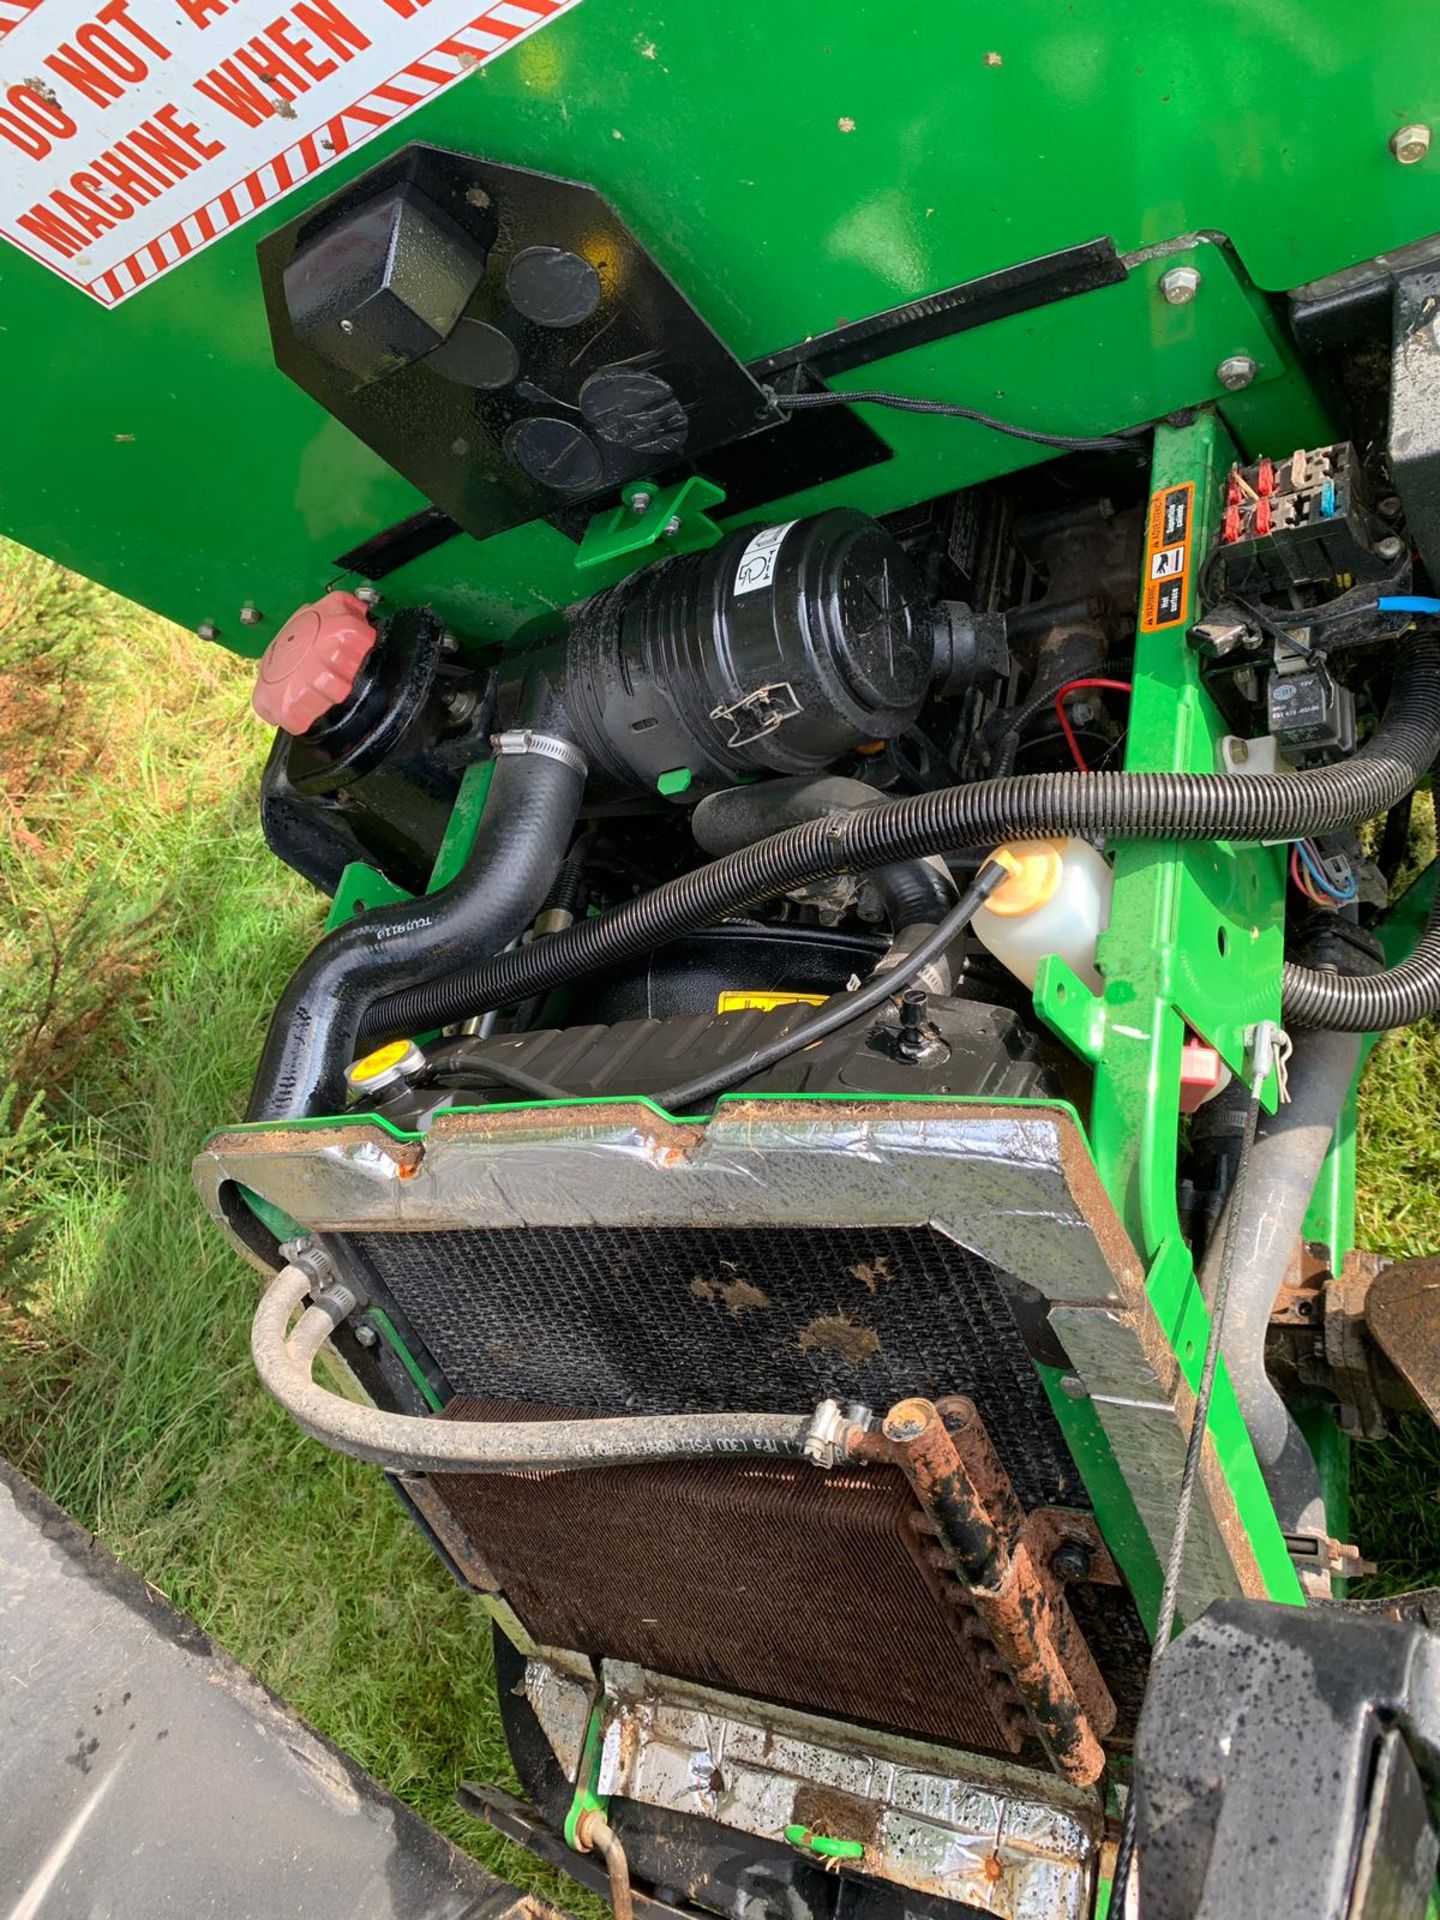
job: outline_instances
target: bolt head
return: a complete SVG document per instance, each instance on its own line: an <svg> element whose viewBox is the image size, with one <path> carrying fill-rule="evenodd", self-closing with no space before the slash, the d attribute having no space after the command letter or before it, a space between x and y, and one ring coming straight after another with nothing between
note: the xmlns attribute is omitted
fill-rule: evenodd
<svg viewBox="0 0 1440 1920"><path fill-rule="evenodd" d="M254 627L262 624L264 617L262 612L252 604L248 603L241 608L239 615L240 623L247 627Z"/></svg>
<svg viewBox="0 0 1440 1920"><path fill-rule="evenodd" d="M209 642L217 641L220 636L220 630L216 624L212 622L206 621L199 624L196 629L197 635L203 640Z"/></svg>
<svg viewBox="0 0 1440 1920"><path fill-rule="evenodd" d="M681 531L682 521L680 515L674 515L667 522L664 530L665 536L673 538Z"/></svg>
<svg viewBox="0 0 1440 1920"><path fill-rule="evenodd" d="M1247 388L1254 380L1258 371L1258 364L1254 358L1247 354L1230 355L1220 363L1216 371L1216 376L1222 386L1231 391L1238 391Z"/></svg>
<svg viewBox="0 0 1440 1920"><path fill-rule="evenodd" d="M1063 1375L1059 1383L1060 1389L1068 1397L1078 1400L1082 1400L1089 1397L1088 1389L1083 1381L1078 1376L1071 1374Z"/></svg>
<svg viewBox="0 0 1440 1920"><path fill-rule="evenodd" d="M1159 288L1167 303L1177 306L1187 304L1194 299L1202 283L1202 276L1194 266L1181 265L1168 269L1159 280Z"/></svg>
<svg viewBox="0 0 1440 1920"><path fill-rule="evenodd" d="M1384 560L1391 561L1397 560L1404 551L1404 542L1397 536L1392 535L1381 539L1376 543L1375 550L1378 556Z"/></svg>
<svg viewBox="0 0 1440 1920"><path fill-rule="evenodd" d="M362 1321L355 1326L354 1335L356 1342L363 1348L372 1349L378 1344L378 1333L373 1325Z"/></svg>
<svg viewBox="0 0 1440 1920"><path fill-rule="evenodd" d="M644 515L649 509L652 503L652 497L649 492L642 490L632 494L630 501L630 510L638 516Z"/></svg>
<svg viewBox="0 0 1440 1920"><path fill-rule="evenodd" d="M1390 151L1397 162L1402 165L1414 165L1426 158L1431 146L1432 134L1429 126L1421 122L1401 127L1391 137L1389 143Z"/></svg>
<svg viewBox="0 0 1440 1920"><path fill-rule="evenodd" d="M365 607L371 608L379 604L382 597L380 590L372 585L366 585L356 588L354 597Z"/></svg>

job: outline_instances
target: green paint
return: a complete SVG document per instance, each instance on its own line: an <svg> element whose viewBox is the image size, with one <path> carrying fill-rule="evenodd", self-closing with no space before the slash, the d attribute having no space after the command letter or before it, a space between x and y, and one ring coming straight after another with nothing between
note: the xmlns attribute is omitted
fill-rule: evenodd
<svg viewBox="0 0 1440 1920"><path fill-rule="evenodd" d="M413 1383L433 1412L440 1413L444 1406L420 1366L403 1341L388 1314L378 1307L372 1306L366 1309L367 1316L377 1327L406 1370Z"/></svg>
<svg viewBox="0 0 1440 1920"><path fill-rule="evenodd" d="M577 1830L581 1818L588 1812L594 1812L604 1819L608 1813L609 1797L602 1797L596 1790L603 1745L603 1699L593 1709L588 1723L576 1776L575 1793L564 1824L563 1835L568 1846L578 1851Z"/></svg>
<svg viewBox="0 0 1440 1920"><path fill-rule="evenodd" d="M1083 1057L1097 1064L1090 1126L1097 1168L1146 1265L1150 1300L1192 1387L1199 1381L1209 1322L1177 1214L1180 1058L1187 1026L1212 1044L1237 1076L1247 1073L1247 1038L1258 1022L1278 1019L1284 926L1284 850L1217 843L1120 842L1114 850L1115 887L1109 926L1098 947L1105 994L1094 997L1061 963L1050 962L1037 977L1036 1004L1040 1016ZM1128 771L1215 772L1224 723L1201 686L1198 661L1181 631L1137 635L1126 759ZM1209 1428L1272 1598L1298 1601L1301 1592L1223 1365L1216 1381ZM1195 483L1194 554L1207 553L1232 447L1214 414L1201 414L1190 427L1157 431L1151 489Z"/></svg>
<svg viewBox="0 0 1440 1920"><path fill-rule="evenodd" d="M646 23L621 0L589 0L110 313L11 248L0 250L0 376L8 396L0 527L189 626L214 619L227 646L258 653L293 606L333 579L337 554L425 505L421 495L274 370L255 267L255 242L415 139L594 182L736 353L748 359L908 299L1105 234L1125 253L1198 232L1226 233L1233 251L1201 246L1205 281L1193 303L1170 309L1152 291L1160 260L1138 261L1127 284L990 326L867 370L867 377L1066 430L1112 428L1217 395L1213 369L1227 352L1256 352L1268 377L1224 409L1238 433L1262 407L1264 436L1277 447L1312 440L1313 404L1289 373L1252 283L1269 295L1435 231L1437 163L1397 167L1385 143L1400 120L1440 120L1440 42L1415 32L1412 0L1380 0L1362 16L1344 0L1312 0L1303 25L1234 0L1160 14L1142 0L1071 13L1051 0L1014 0L993 23L934 0L899 14L882 0L767 0L767 5L674 8ZM574 597L575 546L543 521L482 544L456 540L386 580L387 605L430 602L460 636L502 637L531 614ZM823 497L889 508L1028 461L1035 453L962 424L872 415L896 459ZM266 615L256 629L237 624L247 598ZM1297 141L1296 126L1323 128L1324 138Z"/></svg>
<svg viewBox="0 0 1440 1920"><path fill-rule="evenodd" d="M388 880L383 874L363 863L353 861L344 868L325 923L325 932L330 932L360 914L375 908L409 901L412 896Z"/></svg>
<svg viewBox="0 0 1440 1920"><path fill-rule="evenodd" d="M466 770L448 822L427 888L428 894L436 893L458 876L470 853L490 791L496 764L493 758L471 764Z"/></svg>
<svg viewBox="0 0 1440 1920"><path fill-rule="evenodd" d="M296 1221L288 1213L242 1183L239 1188L241 1196L252 1213L280 1244L305 1238L311 1230Z"/></svg>
<svg viewBox="0 0 1440 1920"><path fill-rule="evenodd" d="M858 1860L863 1858L865 1850L862 1842L834 1838L816 1832L802 1824L791 1824L784 1829L784 1837L788 1843L828 1860Z"/></svg>
<svg viewBox="0 0 1440 1920"><path fill-rule="evenodd" d="M660 774L656 782L657 791L663 796L672 798L688 792L693 780L692 771L687 768L677 768Z"/></svg>
<svg viewBox="0 0 1440 1920"><path fill-rule="evenodd" d="M696 474L662 490L650 481L638 481L622 489L622 505L590 520L574 562L576 569L588 570L637 557L647 562L673 554L704 550L718 543L723 534L705 510L724 501L724 489ZM634 504L638 497L648 502L639 512Z"/></svg>

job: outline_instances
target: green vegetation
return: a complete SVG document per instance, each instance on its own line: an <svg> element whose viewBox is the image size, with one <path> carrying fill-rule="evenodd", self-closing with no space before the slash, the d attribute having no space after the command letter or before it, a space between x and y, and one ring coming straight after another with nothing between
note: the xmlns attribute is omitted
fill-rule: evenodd
<svg viewBox="0 0 1440 1920"><path fill-rule="evenodd" d="M334 1458L298 1436L252 1382L245 1340L257 1279L225 1250L192 1196L188 1161L207 1130L241 1110L269 1006L321 923L322 902L265 852L252 805L266 738L248 714L249 669L17 549L0 547L0 1172L0 1448L320 1728L428 1817L511 1879L574 1904L574 1895L452 1808L455 1780L508 1776L492 1698L488 1633L477 1609L452 1588L374 1471ZM1371 1065L1362 1138L1365 1243L1399 1255L1433 1247L1440 1210L1440 1136L1433 1119L1440 1051L1431 1032L1388 1041ZM1440 1562L1440 1442L1418 1425L1403 1447L1359 1454L1356 1533L1394 1585L1432 1578Z"/></svg>
<svg viewBox="0 0 1440 1920"><path fill-rule="evenodd" d="M487 1621L447 1578L377 1473L317 1449L256 1389L247 1351L257 1280L205 1220L190 1184L189 1161L208 1130L242 1110L269 1006L322 922L324 902L265 851L253 799L268 737L247 710L252 670L17 549L0 546L0 1105L0 1449L361 1764L489 1865L538 1893L575 1905L571 1889L452 1806L453 1785L464 1776L504 1782L510 1774L494 1705Z"/></svg>

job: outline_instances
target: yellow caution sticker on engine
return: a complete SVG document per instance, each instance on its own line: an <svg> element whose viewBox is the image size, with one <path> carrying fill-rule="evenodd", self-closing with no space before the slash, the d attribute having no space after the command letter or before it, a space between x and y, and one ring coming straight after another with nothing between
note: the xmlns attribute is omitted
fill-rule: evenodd
<svg viewBox="0 0 1440 1920"><path fill-rule="evenodd" d="M1193 542L1195 486L1193 482L1158 489L1152 496L1149 512L1141 597L1140 631L1155 632L1185 625L1189 611Z"/></svg>
<svg viewBox="0 0 1440 1920"><path fill-rule="evenodd" d="M717 1000L717 1012L724 1013L739 1011L769 1011L779 1007L800 1004L820 1006L825 1004L827 996L797 993L738 990L728 990L720 993Z"/></svg>

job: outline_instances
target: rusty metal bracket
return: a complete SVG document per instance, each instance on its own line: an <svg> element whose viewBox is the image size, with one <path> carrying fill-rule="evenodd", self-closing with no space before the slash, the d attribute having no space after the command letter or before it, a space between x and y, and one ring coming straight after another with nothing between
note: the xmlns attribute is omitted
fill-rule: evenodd
<svg viewBox="0 0 1440 1920"><path fill-rule="evenodd" d="M934 1403L921 1399L904 1400L889 1411L881 1436L865 1435L857 1450L865 1458L887 1458L902 1469L934 1531L953 1577L962 1588L1057 1771L1067 1779L1085 1786L1099 1778L1106 1762L1101 1742L1115 1723L1116 1707L1064 1595L1063 1582L1052 1569L1053 1552L1036 1554L1037 1533L1027 1534L1027 1519L971 1400L958 1396Z"/></svg>

